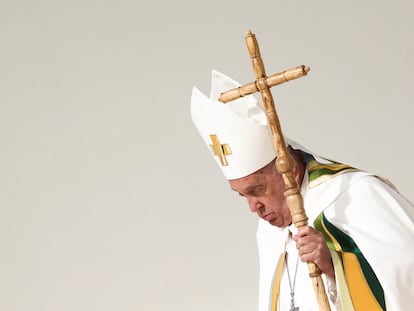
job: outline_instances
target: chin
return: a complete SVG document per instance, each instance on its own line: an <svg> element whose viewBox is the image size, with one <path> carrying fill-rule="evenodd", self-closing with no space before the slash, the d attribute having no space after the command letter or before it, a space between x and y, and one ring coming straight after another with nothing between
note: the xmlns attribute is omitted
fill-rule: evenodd
<svg viewBox="0 0 414 311"><path fill-rule="evenodd" d="M283 226L280 221L276 220L270 220L269 222L271 225L279 227L283 227Z"/></svg>
<svg viewBox="0 0 414 311"><path fill-rule="evenodd" d="M275 220L270 220L269 223L274 226L281 228L283 228L288 226L291 224L287 224L283 222L278 219L273 219Z"/></svg>

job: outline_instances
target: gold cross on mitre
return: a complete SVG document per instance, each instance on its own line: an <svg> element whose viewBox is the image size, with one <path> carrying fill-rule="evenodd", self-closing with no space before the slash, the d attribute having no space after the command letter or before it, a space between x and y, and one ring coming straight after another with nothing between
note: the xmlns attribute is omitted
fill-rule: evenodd
<svg viewBox="0 0 414 311"><path fill-rule="evenodd" d="M231 154L232 152L229 145L227 144L221 144L216 134L211 134L210 137L214 145L210 145L212 148L215 156L218 156L223 167L224 166L228 166L228 162L226 158L226 156Z"/></svg>
<svg viewBox="0 0 414 311"><path fill-rule="evenodd" d="M273 138L273 142L277 153L276 166L277 171L282 175L285 186L284 196L292 217L292 221L298 229L307 226L308 220L304 208L303 199L294 174L295 163L288 152L284 137L276 111L270 88L283 83L306 75L310 69L306 66L298 66L282 72L269 76L266 75L258 44L255 35L250 31L248 31L245 38L253 67L256 77L255 81L223 93L219 96L219 101L226 103L233 100L256 92L260 92L263 105L268 121L269 128ZM326 311L330 310L329 304L321 276L321 271L317 265L312 262L308 262L308 266L320 311Z"/></svg>

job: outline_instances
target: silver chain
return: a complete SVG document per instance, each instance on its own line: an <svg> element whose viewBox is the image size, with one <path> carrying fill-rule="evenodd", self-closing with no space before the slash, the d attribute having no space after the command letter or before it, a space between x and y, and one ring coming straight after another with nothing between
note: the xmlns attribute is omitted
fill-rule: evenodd
<svg viewBox="0 0 414 311"><path fill-rule="evenodd" d="M288 264L287 256L285 257L287 276L288 274L288 279L289 283L291 300L291 309L288 311L294 311L299 310L299 308L295 308L294 296L294 292L296 280L297 270L298 269L299 255L297 258L294 276L293 281L293 286L291 279Z"/></svg>

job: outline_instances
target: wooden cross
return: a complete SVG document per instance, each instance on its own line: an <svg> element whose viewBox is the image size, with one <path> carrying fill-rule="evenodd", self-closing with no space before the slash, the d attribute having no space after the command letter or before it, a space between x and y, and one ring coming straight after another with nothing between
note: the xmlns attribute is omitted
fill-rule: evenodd
<svg viewBox="0 0 414 311"><path fill-rule="evenodd" d="M301 77L306 75L310 69L306 66L299 66L267 77L265 71L258 44L255 35L250 31L248 31L245 38L254 71L256 76L256 80L243 86L225 92L220 95L219 100L224 103L259 91L267 117L269 126L277 153L276 166L277 171L282 175L285 186L284 195L292 217L292 221L298 229L308 225L308 220L304 208L303 199L295 179L294 170L294 162L287 150L285 139L281 129L280 123L276 111L272 95L270 91L270 87ZM313 262L308 262L309 275L310 275L318 302L320 311L329 311L330 307L327 298L319 267Z"/></svg>
<svg viewBox="0 0 414 311"><path fill-rule="evenodd" d="M221 144L217 136L218 135L212 134L210 137L214 145L210 145L212 148L216 157L217 155L223 167L224 166L228 166L228 162L227 161L226 156L232 154L232 152L229 145L227 144Z"/></svg>

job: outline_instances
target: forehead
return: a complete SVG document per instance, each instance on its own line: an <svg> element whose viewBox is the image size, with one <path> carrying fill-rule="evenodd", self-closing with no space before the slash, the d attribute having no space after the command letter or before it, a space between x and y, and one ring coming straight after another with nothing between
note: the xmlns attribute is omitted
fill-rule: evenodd
<svg viewBox="0 0 414 311"><path fill-rule="evenodd" d="M239 192L245 192L251 189L252 188L265 184L267 179L271 173L271 169L267 166L249 175L242 178L233 180L229 180L230 185L233 190Z"/></svg>

